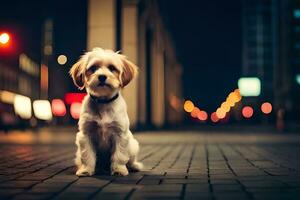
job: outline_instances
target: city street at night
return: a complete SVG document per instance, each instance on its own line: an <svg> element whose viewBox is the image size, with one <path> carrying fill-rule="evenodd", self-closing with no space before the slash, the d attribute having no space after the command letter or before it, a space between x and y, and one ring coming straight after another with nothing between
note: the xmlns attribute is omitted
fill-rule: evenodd
<svg viewBox="0 0 300 200"><path fill-rule="evenodd" d="M300 198L300 162L298 156L300 152L300 135L257 132L253 133L249 132L200 131L154 132L139 132L135 134L141 145L141 152L139 158L145 165L143 172L131 173L126 177L111 176L101 173L91 177L75 177L74 157L75 147L74 143L75 129L67 128L57 128L55 129L43 129L34 132L28 131L15 131L9 134L1 134L0 139L1 143L0 172L0 199L139 199L296 199Z"/></svg>
<svg viewBox="0 0 300 200"><path fill-rule="evenodd" d="M234 1L160 0L11 0L1 2L0 23L0 200L200 200L204 199L217 200L300 200L300 0L240 0Z"/></svg>

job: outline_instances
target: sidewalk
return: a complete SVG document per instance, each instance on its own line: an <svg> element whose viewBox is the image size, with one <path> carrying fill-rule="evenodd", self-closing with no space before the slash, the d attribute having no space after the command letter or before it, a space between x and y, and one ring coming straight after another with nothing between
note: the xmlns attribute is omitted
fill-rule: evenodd
<svg viewBox="0 0 300 200"><path fill-rule="evenodd" d="M75 176L73 162L75 146L71 144L36 143L32 144L4 144L0 145L0 199L130 199L300 199L300 161L299 157L300 149L300 135L273 135L269 134L255 135L205 133L185 132L178 133L154 132L145 132L136 135L141 144L140 160L145 164L145 170L138 173L132 173L126 177L116 177L105 175L98 175L91 177L79 178ZM74 134L70 134L70 138L74 138Z"/></svg>

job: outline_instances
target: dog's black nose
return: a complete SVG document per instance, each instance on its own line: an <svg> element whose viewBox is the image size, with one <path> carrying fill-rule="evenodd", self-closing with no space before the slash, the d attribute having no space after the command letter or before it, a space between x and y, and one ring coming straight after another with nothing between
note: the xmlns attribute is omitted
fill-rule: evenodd
<svg viewBox="0 0 300 200"><path fill-rule="evenodd" d="M99 75L98 80L101 82L99 83L104 83L107 78L107 76L103 75Z"/></svg>

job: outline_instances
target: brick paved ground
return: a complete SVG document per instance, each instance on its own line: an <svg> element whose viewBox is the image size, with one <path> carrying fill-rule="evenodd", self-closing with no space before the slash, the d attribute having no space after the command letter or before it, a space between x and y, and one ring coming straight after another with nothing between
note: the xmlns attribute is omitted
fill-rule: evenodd
<svg viewBox="0 0 300 200"><path fill-rule="evenodd" d="M70 144L1 144L0 149L0 199L129 199L300 199L300 160L298 154L300 150L300 136L289 135L285 136L278 135L258 134L248 135L182 132L180 133L144 133L136 135L141 144L140 160L146 165L144 172L133 173L126 177L116 177L105 175L98 175L91 177L77 178L74 174L73 160L75 147Z"/></svg>

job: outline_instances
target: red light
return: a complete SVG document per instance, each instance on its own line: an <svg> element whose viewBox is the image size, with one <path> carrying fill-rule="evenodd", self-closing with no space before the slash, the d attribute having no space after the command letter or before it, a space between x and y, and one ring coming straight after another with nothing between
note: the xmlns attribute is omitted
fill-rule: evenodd
<svg viewBox="0 0 300 200"><path fill-rule="evenodd" d="M71 105L73 103L81 103L83 99L87 94L85 93L67 93L65 96L65 100L66 104Z"/></svg>
<svg viewBox="0 0 300 200"><path fill-rule="evenodd" d="M204 111L200 111L197 116L199 120L203 121L207 120L208 116L206 112Z"/></svg>
<svg viewBox="0 0 300 200"><path fill-rule="evenodd" d="M214 122L214 123L218 122L219 118L217 116L216 112L213 112L210 117L212 122Z"/></svg>
<svg viewBox="0 0 300 200"><path fill-rule="evenodd" d="M268 114L272 112L272 104L268 102L266 102L261 105L261 110L264 114Z"/></svg>
<svg viewBox="0 0 300 200"><path fill-rule="evenodd" d="M54 116L65 116L66 112L66 107L64 103L61 99L53 99L52 102L52 112Z"/></svg>
<svg viewBox="0 0 300 200"><path fill-rule="evenodd" d="M242 110L242 115L246 118L251 118L252 117L254 112L252 107L250 106L245 106Z"/></svg>
<svg viewBox="0 0 300 200"><path fill-rule="evenodd" d="M70 107L70 112L71 116L75 119L79 119L81 109L81 105L83 104L76 102L74 103L72 103Z"/></svg>

